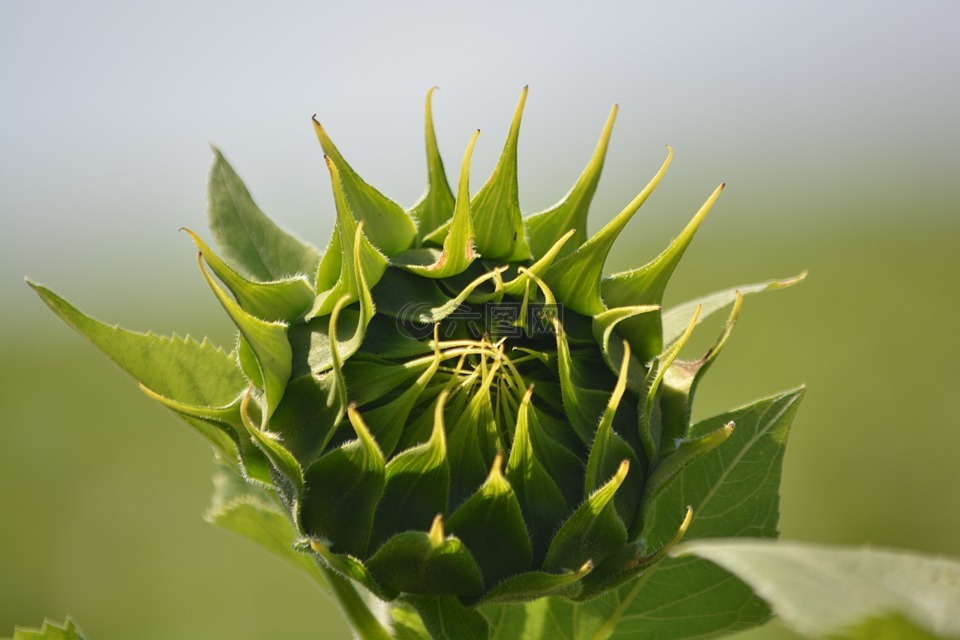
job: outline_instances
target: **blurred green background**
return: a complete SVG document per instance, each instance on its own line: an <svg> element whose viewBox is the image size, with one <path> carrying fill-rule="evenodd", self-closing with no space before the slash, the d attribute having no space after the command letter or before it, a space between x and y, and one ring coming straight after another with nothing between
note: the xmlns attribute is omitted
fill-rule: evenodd
<svg viewBox="0 0 960 640"><path fill-rule="evenodd" d="M267 10L252 3L199 2L141 6L105 1L35 3L9 0L0 5L0 216L0 363L0 637L17 625L73 614L93 640L129 638L347 638L350 634L332 604L303 577L250 544L204 523L212 467L209 449L49 313L21 281L29 273L97 317L138 329L206 335L227 346L233 337L195 269L192 246L177 227L203 228L207 139L221 145L266 211L322 248L331 230L333 207L308 117L316 111L346 156L368 180L407 206L423 186L421 101L430 85L442 86L434 101L440 144L452 169L473 128L483 129L474 164L476 188L494 165L521 86L532 85L520 141L521 203L528 212L546 207L563 194L586 162L611 102L622 106L595 207L592 230L613 216L658 168L667 142L678 154L669 175L617 244L609 269L632 267L658 253L720 181L729 184L677 273L668 303L736 284L811 271L801 286L748 299L737 331L701 390L696 411L702 417L797 384L809 385L786 455L781 503L783 536L796 540L905 547L960 557L960 424L954 404L960 377L960 194L960 101L957 3L615 3L406 3L396 6L279 2ZM754 639L786 635L774 625L748 634ZM720 325L703 325L698 345L708 344Z"/></svg>

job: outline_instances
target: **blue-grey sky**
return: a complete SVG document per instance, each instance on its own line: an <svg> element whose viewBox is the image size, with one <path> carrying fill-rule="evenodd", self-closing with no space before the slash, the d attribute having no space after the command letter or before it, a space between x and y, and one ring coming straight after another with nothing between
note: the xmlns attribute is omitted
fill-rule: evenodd
<svg viewBox="0 0 960 640"><path fill-rule="evenodd" d="M434 104L441 147L452 170L474 128L483 130L475 157L473 185L478 188L492 167L521 87L531 85L520 146L521 203L529 211L543 208L562 195L585 163L611 103L622 106L593 220L609 218L645 183L670 143L678 153L659 206L690 211L723 179L736 186L723 196L728 216L762 216L767 225L787 224L796 211L829 219L870 214L872 200L909 215L956 215L959 201L947 188L960 174L960 4L953 2L401 2L162 2L4 0L0 5L0 209L5 228L0 237L0 291L20 301L24 273L77 293L104 286L123 288L139 270L144 283L160 283L159 265L178 276L193 269L190 244L177 227L204 227L204 183L211 141L223 149L266 211L322 248L330 231L332 204L320 150L308 120L316 112L353 166L388 195L409 206L423 189L422 100L429 86L440 85ZM932 204L916 203L933 189L947 194ZM675 230L687 213L662 224Z"/></svg>

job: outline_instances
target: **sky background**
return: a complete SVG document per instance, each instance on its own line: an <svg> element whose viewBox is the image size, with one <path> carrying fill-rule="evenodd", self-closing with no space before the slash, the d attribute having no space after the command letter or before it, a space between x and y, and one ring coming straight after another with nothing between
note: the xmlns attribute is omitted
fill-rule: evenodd
<svg viewBox="0 0 960 640"><path fill-rule="evenodd" d="M530 85L520 141L520 201L527 213L547 208L565 193L585 164L612 103L621 107L591 219L591 232L615 215L660 167L668 143L676 153L670 173L613 250L611 269L634 267L657 253L722 180L729 185L692 247L668 302L742 283L812 271L801 288L748 301L738 332L709 378L697 410L702 416L805 381L810 387L787 454L783 493L783 535L816 542L873 543L960 555L960 427L952 403L957 383L960 252L960 4L953 2L296 2L86 2L4 0L0 5L0 335L4 423L0 430L0 573L0 637L14 625L74 613L92 639L147 638L347 637L344 625L306 582L247 544L202 522L211 469L208 451L53 318L23 283L25 274L50 286L94 315L138 329L206 333L229 345L230 331L196 271L193 246L179 226L205 231L205 180L213 143L225 153L266 213L322 249L331 233L334 212L326 169L309 120L315 113L355 169L386 194L409 207L424 189L423 98L432 85L439 145L452 172L473 130L482 129L472 164L476 189L494 166L521 88Z"/></svg>

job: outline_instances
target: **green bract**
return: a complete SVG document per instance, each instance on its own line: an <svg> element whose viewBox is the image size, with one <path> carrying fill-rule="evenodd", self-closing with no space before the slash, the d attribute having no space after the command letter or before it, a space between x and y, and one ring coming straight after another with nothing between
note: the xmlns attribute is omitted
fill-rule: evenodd
<svg viewBox="0 0 960 640"><path fill-rule="evenodd" d="M724 185L718 187L672 244L645 266L604 277L603 264L617 236L657 186L671 161L671 149L651 182L613 220L591 237L586 234L587 210L598 183L617 108L612 109L592 159L564 200L544 212L523 218L519 207L516 153L525 89L501 157L487 184L470 197L469 169L476 133L467 146L455 195L448 185L435 140L428 94L426 110L428 186L422 198L407 212L356 175L318 122L314 123L330 171L337 214L332 238L322 254L280 229L257 208L243 184L218 151L209 178L209 224L222 258L192 231L201 273L239 332L234 352L226 353L206 342L133 333L93 321L43 286L32 285L54 311L135 377L146 394L176 412L212 444L223 464L239 473L270 506L263 513L288 515L291 546L314 558L338 591L354 580L385 601L397 601L399 625L407 604L419 612L426 630L438 637L486 636L488 622L476 612L553 595L580 603L609 592L651 568L690 526L705 482L721 488L736 461L703 457L723 448L742 418L753 432L732 454L749 449L760 437L776 431L781 446L799 391L691 426L691 404L696 386L725 343L739 314L743 294L785 286L800 279L767 282L723 291L666 311L660 307L668 279ZM699 321L729 306L729 319L715 346L697 361L676 359ZM733 518L729 530L705 530L704 535L772 535L776 515L775 486L760 505L755 531ZM778 445L768 452L770 467L780 469Z"/></svg>

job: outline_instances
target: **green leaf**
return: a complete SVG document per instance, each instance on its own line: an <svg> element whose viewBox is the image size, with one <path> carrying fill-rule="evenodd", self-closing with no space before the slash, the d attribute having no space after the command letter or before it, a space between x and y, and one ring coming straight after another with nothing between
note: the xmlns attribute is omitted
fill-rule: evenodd
<svg viewBox="0 0 960 640"><path fill-rule="evenodd" d="M705 217L724 188L725 183L718 186L677 238L656 258L644 266L604 278L600 288L603 301L609 308L626 306L649 305L660 305L668 282L679 262ZM620 324L619 333L629 340L639 359L644 362L659 353L667 343L663 338L660 313L643 315Z"/></svg>
<svg viewBox="0 0 960 640"><path fill-rule="evenodd" d="M605 261L616 239L633 216L645 202L661 180L672 160L672 149L668 148L667 158L654 177L638 195L611 221L592 237L567 256L552 264L543 278L559 301L577 313L590 316L598 314L605 310L604 301L609 302L605 294L601 300L601 279ZM647 304L659 304L659 301L637 301L614 304L608 306L635 306Z"/></svg>
<svg viewBox="0 0 960 640"><path fill-rule="evenodd" d="M640 531L640 542L646 551L658 548L673 537L687 507L691 506L695 514L686 538L751 536L760 537L776 537L779 512L779 486L783 455L790 427L805 389L801 388L763 399L738 409L707 419L691 427L688 438L695 439L716 432L732 421L736 428L724 444L690 463L682 475L676 475L662 486L648 485L647 491L651 494L632 531Z"/></svg>
<svg viewBox="0 0 960 640"><path fill-rule="evenodd" d="M371 544L374 548L395 533L422 528L438 514L446 514L450 481L450 469L447 457L445 430L443 416L445 398L442 394L436 405L432 434L427 442L403 451L391 460L386 466L385 487L376 513Z"/></svg>
<svg viewBox="0 0 960 640"><path fill-rule="evenodd" d="M15 628L12 640L85 640L85 636L72 619L68 616L62 625L45 619L40 629L30 629L19 627Z"/></svg>
<svg viewBox="0 0 960 640"><path fill-rule="evenodd" d="M335 191L338 183L342 183L342 189L351 212L365 227L370 240L377 248L388 256L393 256L411 247L416 236L416 227L412 219L398 204L388 198L364 181L345 160L315 117L313 122L316 133L324 152L328 158L328 165L332 162L338 170L339 176L333 178ZM337 206L339 212L340 206L339 202Z"/></svg>
<svg viewBox="0 0 960 640"><path fill-rule="evenodd" d="M497 454L486 482L462 505L453 513L448 522L448 529L460 538L472 553L481 569L485 586L491 587L510 575L529 568L532 551L530 542L515 493L501 471L503 454Z"/></svg>
<svg viewBox="0 0 960 640"><path fill-rule="evenodd" d="M929 637L960 638L960 560L922 555L914 552L865 548L843 548L759 540L705 540L684 543L674 550L674 555L696 555L716 563L746 582L767 602L786 626L808 637L863 638L868 630L890 635L897 629L922 629Z"/></svg>
<svg viewBox="0 0 960 640"><path fill-rule="evenodd" d="M673 483L678 481L682 473L686 470L688 466L701 457L712 451L728 440L734 431L735 423L731 421L717 430L698 437L680 442L670 456L659 462L647 481L642 501L655 501L659 494Z"/></svg>
<svg viewBox="0 0 960 640"><path fill-rule="evenodd" d="M226 353L206 340L199 343L188 337L162 337L149 333L143 334L104 324L87 316L46 287L28 280L28 285L32 287L48 307L67 324L92 343L109 358L142 385L157 394L188 405L219 407L228 405L236 400L248 385L237 365L235 355ZM228 458L236 455L237 434L230 434L205 422L194 420L186 421Z"/></svg>
<svg viewBox="0 0 960 640"><path fill-rule="evenodd" d="M679 640L712 637L742 630L764 623L769 619L769 610L761 599L756 598L748 587L725 571L708 562L692 558L677 560L668 558L624 587L580 603L557 597L542 598L522 606L483 605L482 610L495 634L491 638L509 639L521 637L525 640Z"/></svg>
<svg viewBox="0 0 960 640"><path fill-rule="evenodd" d="M209 174L208 187L208 222L211 232L226 257L250 276L261 281L276 281L290 276L314 274L320 258L316 249L282 230L257 207L243 183L218 149L213 148L215 158Z"/></svg>
<svg viewBox="0 0 960 640"><path fill-rule="evenodd" d="M225 263L191 230L182 228L189 234L210 267L219 279L224 283L234 296L241 307L250 314L268 322L278 321L293 322L302 318L314 301L315 293L305 276L298 276L270 282L254 282L243 277Z"/></svg>
<svg viewBox="0 0 960 640"><path fill-rule="evenodd" d="M235 356L216 347L206 340L199 343L188 337L162 337L149 333L143 334L104 324L87 316L48 288L28 280L27 284L33 288L49 308L66 323L91 342L121 368L142 384L163 395L190 404L213 406L223 406L235 400L247 385L236 364Z"/></svg>
<svg viewBox="0 0 960 640"><path fill-rule="evenodd" d="M443 244L443 249L439 253L433 249L415 249L395 256L391 261L394 265L421 276L436 279L448 277L463 273L478 256L474 248L474 232L472 222L469 188L470 159L479 133L479 129L469 142L463 159L456 203L453 217Z"/></svg>
<svg viewBox="0 0 960 640"><path fill-rule="evenodd" d="M526 638L531 636L525 635L527 631L526 625L527 611L526 606L513 604L487 603L476 608L487 620L489 627L489 635L488 640L513 640L517 638ZM545 601L545 598L537 601Z"/></svg>
<svg viewBox="0 0 960 640"><path fill-rule="evenodd" d="M662 316L663 344L670 344L681 335L689 323L696 308L701 307L700 315L697 321L698 324L713 314L734 303L738 293L744 296L788 287L803 281L807 275L805 271L794 277L780 280L770 280L763 282L741 286L720 291L686 302L663 311Z"/></svg>
<svg viewBox="0 0 960 640"><path fill-rule="evenodd" d="M308 468L304 475L304 483L309 489L304 496L300 516L302 527L308 534L328 540L337 551L362 556L367 548L373 524L375 508L383 492L385 480L385 463L381 452L356 410L352 408L347 413L358 438L326 454Z"/></svg>
<svg viewBox="0 0 960 640"><path fill-rule="evenodd" d="M490 178L473 199L470 207L478 252L486 259L514 262L532 258L527 244L522 216L519 203L517 169L517 146L522 113L528 90L525 86L516 109L502 154Z"/></svg>
<svg viewBox="0 0 960 640"><path fill-rule="evenodd" d="M565 251L561 250L559 256L563 257L585 242L587 238L588 211L599 182L609 141L618 109L615 103L610 112L593 155L576 183L562 200L546 211L530 216L524 220L531 252L535 259L539 259L549 251L567 231L572 229L574 241Z"/></svg>
<svg viewBox="0 0 960 640"><path fill-rule="evenodd" d="M436 140L432 111L432 96L437 87L432 87L427 94L425 108L425 129L427 164L427 187L425 192L408 212L417 223L417 238L421 242L425 236L449 220L453 213L455 204L454 197L448 182Z"/></svg>
<svg viewBox="0 0 960 640"><path fill-rule="evenodd" d="M489 636L489 628L487 622L480 613L473 609L467 608L454 596L418 596L409 599L420 615L424 625L433 640L487 640Z"/></svg>
<svg viewBox="0 0 960 640"><path fill-rule="evenodd" d="M470 553L460 540L453 536L446 536L443 530L442 515L438 514L434 519L430 532L410 531L398 534L389 539L366 563L374 579L381 583L406 594L429 595L454 595L465 598L475 598L483 593L483 582L479 568Z"/></svg>
<svg viewBox="0 0 960 640"><path fill-rule="evenodd" d="M617 590L581 605L579 612L589 622L599 618L604 624L585 637L594 639L669 640L723 636L762 624L770 618L770 612L764 602L755 596L747 586L725 571L709 563L690 559L678 560L667 558L632 582Z"/></svg>
<svg viewBox="0 0 960 640"><path fill-rule="evenodd" d="M627 532L613 505L613 498L625 479L630 466L628 460L623 460L616 473L607 483L591 494L560 528L550 545L543 566L544 570L551 572L582 567L587 562L597 565L621 547L627 542Z"/></svg>

